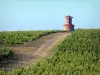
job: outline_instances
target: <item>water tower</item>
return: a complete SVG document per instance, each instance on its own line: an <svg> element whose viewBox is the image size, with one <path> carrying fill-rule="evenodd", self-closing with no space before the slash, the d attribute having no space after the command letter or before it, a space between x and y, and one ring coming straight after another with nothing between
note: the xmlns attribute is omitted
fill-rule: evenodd
<svg viewBox="0 0 100 75"><path fill-rule="evenodd" d="M65 31L74 31L74 26L76 26L72 24L72 18L74 17L67 15L69 16L65 16L66 22L63 26Z"/></svg>

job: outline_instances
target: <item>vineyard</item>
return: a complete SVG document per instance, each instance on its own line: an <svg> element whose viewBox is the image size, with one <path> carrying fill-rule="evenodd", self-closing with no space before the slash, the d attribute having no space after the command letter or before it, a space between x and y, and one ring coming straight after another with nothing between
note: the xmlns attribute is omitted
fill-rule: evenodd
<svg viewBox="0 0 100 75"><path fill-rule="evenodd" d="M7 31L3 32L0 32L0 58L11 56L13 55L13 52L8 48L6 47L9 46L15 45L24 44L22 43L33 41L43 36L48 35L52 33L62 32L64 31L58 30L40 30L38 31L11 31L7 32L9 31L5 32Z"/></svg>
<svg viewBox="0 0 100 75"><path fill-rule="evenodd" d="M74 31L76 32L72 32L71 36L67 37L63 42L58 45L55 51L56 51L55 55L50 58L43 60L37 63L37 64L30 67L20 68L6 73L2 70L0 71L1 75L100 75L100 29L78 29L76 30ZM28 36L32 37L31 38L30 40L33 40L32 35L28 33L26 36L26 37L24 36L26 39L22 39L20 41L20 43L27 42L29 40ZM16 44L18 43L19 45L19 41L15 42L14 41L12 42L9 41L10 39L10 37L8 41L8 39L8 38L4 38L7 39L5 40L0 41L4 44L4 41L6 41L7 44ZM23 35L16 33L19 35L17 36L21 35ZM16 35L14 33L14 35L12 37ZM22 36L21 36L21 38L24 38ZM38 35L40 33L39 31ZM38 37L40 36L35 36ZM12 38L15 39L17 38ZM1 37L3 38L5 37ZM23 34L24 35L24 32Z"/></svg>
<svg viewBox="0 0 100 75"><path fill-rule="evenodd" d="M63 32L60 30L41 30L37 31L13 31L5 32L7 31L3 32L0 32L0 45L5 45L3 46L8 45L12 45L23 44L25 42L32 41L37 39L45 35L52 34L50 33Z"/></svg>

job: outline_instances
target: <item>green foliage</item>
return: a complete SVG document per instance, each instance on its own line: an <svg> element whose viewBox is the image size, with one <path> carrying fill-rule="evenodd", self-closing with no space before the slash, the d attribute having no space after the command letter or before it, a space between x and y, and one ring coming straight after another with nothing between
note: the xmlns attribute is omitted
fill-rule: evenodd
<svg viewBox="0 0 100 75"><path fill-rule="evenodd" d="M6 75L6 74L3 69L0 68L0 75Z"/></svg>
<svg viewBox="0 0 100 75"><path fill-rule="evenodd" d="M8 48L4 47L5 48L0 48L0 59L4 57L6 57L13 56L13 52Z"/></svg>
<svg viewBox="0 0 100 75"><path fill-rule="evenodd" d="M72 35L68 37L57 47L57 51L53 57L39 62L37 64L27 68L16 70L16 72L11 71L11 72L4 74L7 75L14 75L17 71L17 74L15 75L100 75L100 29L89 29L91 30L85 29L79 29L74 32L72 32Z"/></svg>
<svg viewBox="0 0 100 75"><path fill-rule="evenodd" d="M32 41L37 39L45 35L51 34L51 33L64 32L60 30L40 30L38 31L12 31L6 32L6 31L4 32L0 32L0 47L2 45L4 46L7 45L5 46L10 45L23 44L25 42Z"/></svg>

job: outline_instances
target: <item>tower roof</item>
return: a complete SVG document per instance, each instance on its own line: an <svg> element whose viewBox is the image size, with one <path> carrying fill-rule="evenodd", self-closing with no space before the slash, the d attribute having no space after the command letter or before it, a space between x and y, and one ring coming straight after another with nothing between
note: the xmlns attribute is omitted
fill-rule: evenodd
<svg viewBox="0 0 100 75"><path fill-rule="evenodd" d="M65 16L65 18L72 18L74 17L67 15L69 16Z"/></svg>

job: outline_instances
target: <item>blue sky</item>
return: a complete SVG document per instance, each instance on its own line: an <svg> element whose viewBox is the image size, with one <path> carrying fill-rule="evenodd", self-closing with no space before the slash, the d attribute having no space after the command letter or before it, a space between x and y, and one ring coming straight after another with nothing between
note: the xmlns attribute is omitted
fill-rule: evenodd
<svg viewBox="0 0 100 75"><path fill-rule="evenodd" d="M57 29L63 29L63 25L65 22L65 16L68 15L74 16L73 17L73 23L75 26L75 28L100 28L100 1L98 0L0 0L0 31L17 30L40 30Z"/></svg>

